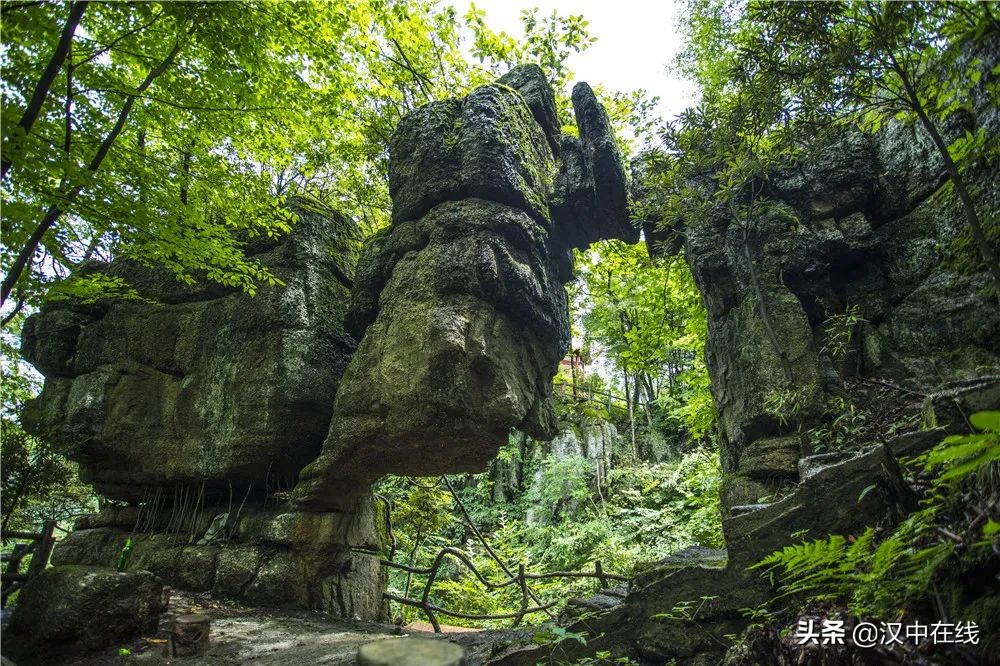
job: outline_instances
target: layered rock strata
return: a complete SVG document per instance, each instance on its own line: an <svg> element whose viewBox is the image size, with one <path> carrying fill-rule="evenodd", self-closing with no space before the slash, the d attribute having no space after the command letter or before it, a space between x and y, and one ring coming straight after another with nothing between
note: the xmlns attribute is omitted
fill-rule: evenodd
<svg viewBox="0 0 1000 666"><path fill-rule="evenodd" d="M564 284L572 277L571 249L608 237L636 242L639 232L627 222L625 176L606 114L587 84L577 84L572 96L581 138L559 135L552 92L538 67L517 68L497 83L479 88L465 98L430 103L403 120L392 139L389 180L393 204L393 224L369 241L359 262L348 320L349 330L362 340L344 376L322 456L306 469L295 497L304 508L336 508L340 489L364 486L386 473L425 475L485 469L513 427L541 439L550 439L558 431L551 400L553 376L571 341Z"/></svg>
<svg viewBox="0 0 1000 666"><path fill-rule="evenodd" d="M172 278L122 260L97 268L136 287L147 301L55 304L29 319L23 334L23 354L47 377L43 392L26 414L27 424L81 464L81 476L115 503L82 520L54 552L55 563L113 566L127 554L128 569L148 569L172 585L261 605L318 609L343 617L379 618L385 575L378 562L384 534L369 485L387 472L423 475L483 469L515 426L541 439L556 434L550 382L570 342L565 283L572 277L572 250L602 238L638 239L625 211L625 178L606 114L586 83L573 91L580 138L561 135L553 93L538 66L523 66L466 97L427 104L402 121L391 142L392 225L366 242L352 282L336 263L344 221L304 211L294 231L281 242L251 243L248 252L285 284L261 288L253 300L233 289L179 286Z"/></svg>
<svg viewBox="0 0 1000 666"><path fill-rule="evenodd" d="M284 282L285 286L262 286L253 298L237 290L218 286L186 287L168 274L123 261L93 268L130 283L145 300L102 301L89 305L68 301L56 302L28 319L22 335L22 355L46 376L41 396L27 408L23 420L39 435L49 437L66 456L80 463L81 477L105 497L137 502L153 487L204 486L207 493L241 496L253 484L258 495L267 488L289 490L302 466L318 456L330 419L335 392L356 343L342 326L350 292L339 280L334 254L340 243L336 230L346 223L303 210L300 223L285 240L252 242L247 253Z"/></svg>
<svg viewBox="0 0 1000 666"><path fill-rule="evenodd" d="M794 163L767 174L752 220L736 216L728 205L711 206L701 220L678 220L673 232L650 230L655 252L684 251L708 311L709 329L706 358L723 434L724 503L727 508L751 504L799 481L798 459L817 453L805 433L817 427L829 428L830 421L845 410L834 401L847 395L844 382L872 377L920 394L938 391L966 378L1000 373L1000 313L987 271L972 242L962 207L947 181L943 160L921 126L893 122L874 135L841 125L816 138L811 149ZM943 129L948 141L981 134L990 142L1000 137L1000 118L991 89L999 77L987 73L969 100L969 110L956 113ZM996 237L1000 208L995 159L971 160L965 174L977 196L977 209L991 237ZM644 196L643 177L655 174L655 160L636 163L636 196ZM712 193L714 185L707 179L694 185ZM981 54L985 62L996 61L995 51Z"/></svg>
<svg viewBox="0 0 1000 666"><path fill-rule="evenodd" d="M252 298L235 289L181 285L169 276L123 260L95 268L128 282L145 300L55 304L30 317L23 332L23 355L46 375L43 392L24 414L27 424L80 464L81 477L111 502L99 513L79 520L74 531L55 547L53 563L115 567L131 539L131 552L125 558L129 570L148 570L172 586L268 606L325 610L337 616L375 618L381 613L384 576L378 564L379 538L374 501L362 494L336 513L297 513L283 508L284 497L297 481L300 468L318 456L330 422L334 396L356 343L343 324L349 300L348 282L337 262L350 223L334 214L319 214L303 206L297 210L300 221L284 240L252 240L246 252L285 284L261 287Z"/></svg>

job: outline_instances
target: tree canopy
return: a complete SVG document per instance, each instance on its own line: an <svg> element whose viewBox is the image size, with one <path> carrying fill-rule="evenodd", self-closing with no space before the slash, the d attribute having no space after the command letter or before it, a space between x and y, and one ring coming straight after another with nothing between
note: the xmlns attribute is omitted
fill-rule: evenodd
<svg viewBox="0 0 1000 666"><path fill-rule="evenodd" d="M183 282L207 279L252 293L259 282L274 282L273 276L241 253L248 238L285 233L296 217L284 204L292 197L339 210L360 226L342 229L348 247L386 222L388 206L385 178L388 138L399 119L414 107L438 97L460 94L524 58L541 62L557 85L567 80L566 56L590 44L586 21L577 16L525 14L523 40L491 31L475 6L463 20L452 8L420 0L330 2L92 3L82 0L70 3L12 3L4 6L3 100L4 300L36 306L44 296L92 298L130 295L129 286L83 269L89 260L126 256L148 265L165 267ZM474 59L462 52L460 31L471 30Z"/></svg>
<svg viewBox="0 0 1000 666"><path fill-rule="evenodd" d="M969 45L997 39L1000 26L989 3L901 3L845 2L789 3L705 1L694 0L685 16L687 47L678 60L679 67L700 84L703 94L702 104L685 112L665 133L667 151L659 166L668 221L706 204L706 191L687 184L712 172L723 196L744 197L754 178L763 178L769 169L807 151L826 127L848 123L874 133L890 122L917 123L940 155L951 187L956 191L983 269L990 273L996 294L1000 297L1000 269L995 248L997 230L985 223L965 175L968 169L999 153L996 138L989 139L983 129L949 137L944 127L961 111L971 111L972 91L992 65L972 56ZM992 85L988 91L995 104L1000 100L1000 92Z"/></svg>

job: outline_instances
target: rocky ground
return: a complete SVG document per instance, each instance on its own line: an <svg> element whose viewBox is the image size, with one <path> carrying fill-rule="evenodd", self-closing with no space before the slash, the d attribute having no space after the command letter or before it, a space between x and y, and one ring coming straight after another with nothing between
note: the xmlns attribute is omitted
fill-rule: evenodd
<svg viewBox="0 0 1000 666"><path fill-rule="evenodd" d="M399 629L394 625L333 620L321 613L254 608L211 599L206 596L174 591L167 612L162 615L157 633L97 652L70 654L61 659L45 661L53 666L100 666L124 664L158 664L181 663L187 666L237 666L245 664L294 666L318 664L344 666L355 664L357 651L364 644L378 640L391 640L398 636L418 636L455 642L467 649L469 666L484 664L487 658L519 638L530 637L530 630L507 630L473 631L458 627L444 627L444 635L435 635L426 623L419 623ZM202 613L212 618L211 643L207 653L198 656L185 653L171 660L166 656L167 636L174 617L189 613Z"/></svg>

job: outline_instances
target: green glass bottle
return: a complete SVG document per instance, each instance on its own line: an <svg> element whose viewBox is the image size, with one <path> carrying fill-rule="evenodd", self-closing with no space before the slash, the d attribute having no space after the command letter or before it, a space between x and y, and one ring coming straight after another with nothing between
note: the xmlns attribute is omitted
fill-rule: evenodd
<svg viewBox="0 0 1000 666"><path fill-rule="evenodd" d="M128 537L118 559L116 567L117 571L121 572L125 571L128 565L128 561L133 548L133 538Z"/></svg>

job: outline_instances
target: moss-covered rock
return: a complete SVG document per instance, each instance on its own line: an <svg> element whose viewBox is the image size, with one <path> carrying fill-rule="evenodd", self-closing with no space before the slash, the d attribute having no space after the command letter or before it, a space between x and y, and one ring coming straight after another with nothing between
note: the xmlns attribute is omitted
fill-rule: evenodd
<svg viewBox="0 0 1000 666"><path fill-rule="evenodd" d="M551 156L557 133L553 95L539 67L517 67L498 84L481 87L463 99L438 101L419 108L399 124L391 143L389 177L393 206L393 225L370 240L361 257L348 325L355 334L364 336L338 392L332 425L321 457L304 469L293 498L308 511L342 510L349 501L344 488L363 496L367 484L388 472L427 475L484 469L513 427L543 440L556 435L557 425L551 401L551 380L570 342L567 299L563 286L573 273L570 249L613 236L637 241L639 233L627 222L624 172L605 111L585 83L573 90L580 137L558 166Z"/></svg>
<svg viewBox="0 0 1000 666"><path fill-rule="evenodd" d="M579 137L563 136L560 147L560 167L552 200L552 212L563 245L583 250L600 239L616 238L635 244L639 239L639 229L632 224L627 212L626 181L622 160L607 113L588 84L581 82L573 87L572 99Z"/></svg>
<svg viewBox="0 0 1000 666"><path fill-rule="evenodd" d="M165 605L160 582L149 572L120 573L109 568L67 565L50 568L28 582L20 591L17 604L4 637L4 654L13 656L19 663L53 663L47 659L52 652L78 647L96 649L154 631Z"/></svg>
<svg viewBox="0 0 1000 666"><path fill-rule="evenodd" d="M541 68L535 64L517 65L497 82L518 91L522 96L536 122L542 129L554 154L558 156L561 130L556 107L555 96Z"/></svg>
<svg viewBox="0 0 1000 666"><path fill-rule="evenodd" d="M180 549L176 562L176 576L179 586L183 589L198 592L208 591L212 589L216 571L216 560L218 549L213 547L203 546L190 546Z"/></svg>
<svg viewBox="0 0 1000 666"><path fill-rule="evenodd" d="M417 220L441 202L472 198L480 198L520 208L540 222L548 223L548 197L555 172L551 151L541 127L535 121L522 95L505 85L491 85L479 88L465 98L433 102L417 109L401 121L393 136L390 148L389 179L394 221Z"/></svg>
<svg viewBox="0 0 1000 666"><path fill-rule="evenodd" d="M740 471L752 477L796 476L798 471L798 462L801 456L801 446L797 435L785 436L759 439L753 442L742 452L740 460Z"/></svg>
<svg viewBox="0 0 1000 666"><path fill-rule="evenodd" d="M263 606L285 608L311 608L309 590L306 584L306 570L301 556L286 550L277 550L264 558L254 578L243 590L242 598L249 603Z"/></svg>
<svg viewBox="0 0 1000 666"><path fill-rule="evenodd" d="M343 241L338 236L346 221L302 209L300 222L286 238L247 251L286 284L261 287L254 298L230 288L181 285L165 272L151 270L121 259L102 269L125 280L154 302L118 301L85 306L66 302L53 303L27 319L23 334L23 355L47 376L41 396L25 410L25 423L35 431L53 439L61 450L81 463L81 476L105 496L136 500L158 485L170 491L180 483L224 492L254 484L291 483L302 466L317 456L328 426L336 387L355 343L342 326L349 298L335 256Z"/></svg>
<svg viewBox="0 0 1000 666"><path fill-rule="evenodd" d="M116 565L119 556L128 536L128 532L115 528L104 527L91 529L76 529L57 542L52 552L51 561L52 565L82 565L111 567Z"/></svg>
<svg viewBox="0 0 1000 666"><path fill-rule="evenodd" d="M250 545L235 545L220 549L216 559L216 567L212 591L213 597L226 598L240 598L244 590L256 576L264 556L264 551L260 546Z"/></svg>

